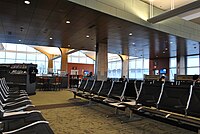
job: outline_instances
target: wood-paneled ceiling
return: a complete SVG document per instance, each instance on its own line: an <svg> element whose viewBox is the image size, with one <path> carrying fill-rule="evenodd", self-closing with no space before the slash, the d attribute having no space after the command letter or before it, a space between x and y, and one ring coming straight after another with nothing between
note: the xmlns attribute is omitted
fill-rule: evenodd
<svg viewBox="0 0 200 134"><path fill-rule="evenodd" d="M71 48L83 50L88 50L95 51L96 47L96 43L108 43L108 51L111 53L121 54L148 58L163 57L176 56L176 41L177 37L141 26L115 17L90 9L70 2L66 0L32 0L30 5L25 4L23 0L0 0L0 42L7 43L21 43L29 45L54 46L59 47ZM199 45L198 42L192 42L191 45L195 44ZM69 19L70 24L65 23ZM129 33L133 33L130 37ZM89 38L85 37L89 34Z"/></svg>

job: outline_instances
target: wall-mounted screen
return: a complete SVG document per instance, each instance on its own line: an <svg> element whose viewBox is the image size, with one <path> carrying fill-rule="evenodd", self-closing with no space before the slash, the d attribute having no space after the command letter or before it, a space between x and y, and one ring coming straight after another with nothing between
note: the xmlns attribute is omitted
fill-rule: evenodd
<svg viewBox="0 0 200 134"><path fill-rule="evenodd" d="M160 74L166 74L166 68L162 68L164 69L160 69Z"/></svg>

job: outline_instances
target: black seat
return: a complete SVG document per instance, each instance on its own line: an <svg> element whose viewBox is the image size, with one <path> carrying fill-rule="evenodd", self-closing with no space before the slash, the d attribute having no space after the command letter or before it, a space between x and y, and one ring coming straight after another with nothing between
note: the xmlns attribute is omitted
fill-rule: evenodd
<svg viewBox="0 0 200 134"><path fill-rule="evenodd" d="M130 99L136 99L137 98L137 94L138 94L137 90L135 86L135 83L133 82L127 82L125 91L124 96L125 100Z"/></svg>
<svg viewBox="0 0 200 134"><path fill-rule="evenodd" d="M163 85L146 84L145 84L145 82L142 86L142 88L139 93L139 95L136 101L137 104L140 104L144 106L150 106L157 107L157 104L161 91Z"/></svg>
<svg viewBox="0 0 200 134"><path fill-rule="evenodd" d="M101 88L103 81L95 81L95 83L90 92L92 94L98 95L98 93Z"/></svg>
<svg viewBox="0 0 200 134"><path fill-rule="evenodd" d="M95 80L88 80L87 84L84 89L83 91L86 92L90 92L91 88L93 87L94 81Z"/></svg>
<svg viewBox="0 0 200 134"><path fill-rule="evenodd" d="M163 92L162 92L160 100L158 104L158 108L164 110L171 111L169 112L174 112L182 114L185 114L185 110L187 105L187 103L190 93L190 87L188 86L164 86Z"/></svg>
<svg viewBox="0 0 200 134"><path fill-rule="evenodd" d="M124 94L126 87L126 82L114 82L111 90L108 96L108 97L114 99L122 101L120 100L124 98Z"/></svg>
<svg viewBox="0 0 200 134"><path fill-rule="evenodd" d="M82 79L80 84L78 88L78 90L83 91L84 90L86 85L88 81L83 79Z"/></svg>
<svg viewBox="0 0 200 134"><path fill-rule="evenodd" d="M192 94L190 100L189 105L187 109L187 115L194 116L195 117L199 117L200 119L200 104L199 106L200 102L200 87L193 87L192 92Z"/></svg>
<svg viewBox="0 0 200 134"><path fill-rule="evenodd" d="M112 87L113 82L108 81L104 81L101 89L98 94L99 96L108 97L110 91Z"/></svg>

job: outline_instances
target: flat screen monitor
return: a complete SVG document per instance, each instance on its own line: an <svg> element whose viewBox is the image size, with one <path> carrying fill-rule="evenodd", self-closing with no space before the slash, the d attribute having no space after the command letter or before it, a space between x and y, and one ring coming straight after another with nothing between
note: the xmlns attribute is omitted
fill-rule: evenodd
<svg viewBox="0 0 200 134"><path fill-rule="evenodd" d="M166 74L166 68L162 68L164 69L160 69L160 74Z"/></svg>
<svg viewBox="0 0 200 134"><path fill-rule="evenodd" d="M162 68L161 70L160 68L160 74L166 74L167 73L167 69L166 68Z"/></svg>

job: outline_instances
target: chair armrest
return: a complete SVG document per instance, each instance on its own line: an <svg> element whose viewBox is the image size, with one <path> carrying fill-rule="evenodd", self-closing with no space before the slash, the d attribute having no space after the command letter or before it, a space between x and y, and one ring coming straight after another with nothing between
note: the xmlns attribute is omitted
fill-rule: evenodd
<svg viewBox="0 0 200 134"><path fill-rule="evenodd" d="M44 121L37 121L35 122L30 124L17 129L10 131L1 133L4 134L10 134L15 133L28 128L35 125L40 124L47 124L50 122Z"/></svg>
<svg viewBox="0 0 200 134"><path fill-rule="evenodd" d="M5 112L3 115L3 117L6 117L18 115L23 115L33 113L40 113L42 112L35 110L31 110L33 111L29 111L15 112Z"/></svg>

